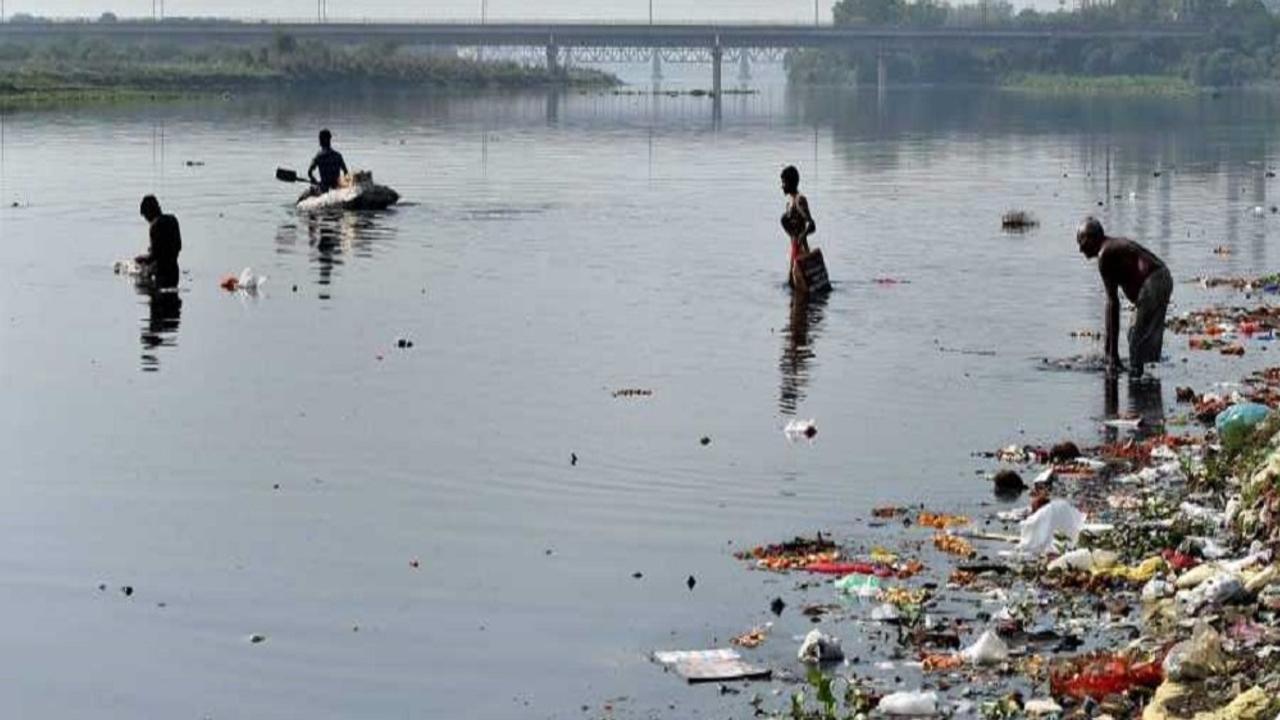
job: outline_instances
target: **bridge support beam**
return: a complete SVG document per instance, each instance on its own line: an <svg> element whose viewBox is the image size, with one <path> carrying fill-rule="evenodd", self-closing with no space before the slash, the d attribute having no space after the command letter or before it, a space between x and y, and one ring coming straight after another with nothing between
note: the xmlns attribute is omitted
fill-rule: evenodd
<svg viewBox="0 0 1280 720"><path fill-rule="evenodd" d="M723 87L722 81L723 73L723 49L718 42L711 50L712 66L712 91L717 100L721 95Z"/></svg>
<svg viewBox="0 0 1280 720"><path fill-rule="evenodd" d="M553 75L557 74L561 71L559 58L560 52L559 46L552 41L546 46L546 68L549 73Z"/></svg>

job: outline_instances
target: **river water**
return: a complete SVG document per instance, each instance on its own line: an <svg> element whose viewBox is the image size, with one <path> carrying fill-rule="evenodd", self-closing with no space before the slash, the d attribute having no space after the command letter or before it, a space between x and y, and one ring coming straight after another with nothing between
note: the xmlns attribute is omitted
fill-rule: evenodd
<svg viewBox="0 0 1280 720"><path fill-rule="evenodd" d="M764 619L779 584L741 569L733 549L821 529L856 539L872 506L893 501L966 508L990 499L975 452L1014 442L1097 439L1104 415L1131 407L1160 414L1179 382L1213 372L1232 379L1266 353L1227 365L1169 336L1161 387L1108 396L1098 375L1039 371L1039 359L1097 350L1069 333L1101 327L1102 299L1095 269L1075 252L1073 229L1089 211L1165 256L1179 281L1175 311L1208 301L1190 277L1268 270L1280 218L1250 212L1273 203L1280 99L1263 95L1051 100L983 90L797 91L772 83L755 95L726 98L718 121L707 98L592 93L434 96L252 97L17 113L0 117L0 484L0 637L5 669L0 705L7 717L111 718L596 717L606 711L635 716L743 716L746 700L684 685L645 659L652 650L710 647ZM296 191L273 180L276 165L304 168L323 124L353 166L371 168L407 200L391 213L320 219L299 218L289 204ZM825 303L794 308L783 282L786 261L777 173L786 162L800 166L836 290ZM179 299L146 297L110 268L146 242L137 199L152 190L183 224L183 281ZM258 296L223 292L218 279L248 266L270 278ZM1002 234L999 215L1013 206L1033 211L1042 225L1025 235ZM816 443L788 444L781 429L793 417L817 419ZM784 637L766 659L785 667L795 645ZM620 388L652 389L652 397L613 398Z"/></svg>

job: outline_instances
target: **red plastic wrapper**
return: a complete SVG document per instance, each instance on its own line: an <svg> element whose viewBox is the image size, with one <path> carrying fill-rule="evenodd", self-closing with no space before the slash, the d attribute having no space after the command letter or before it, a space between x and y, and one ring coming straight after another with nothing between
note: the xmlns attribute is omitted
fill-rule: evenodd
<svg viewBox="0 0 1280 720"><path fill-rule="evenodd" d="M865 563L825 562L816 562L803 567L806 571L821 574L845 576L851 574L870 575L885 578L895 575L895 571L887 566Z"/></svg>
<svg viewBox="0 0 1280 720"><path fill-rule="evenodd" d="M1059 698L1073 698L1079 700L1091 698L1099 702L1110 695L1122 694L1138 687L1153 688L1163 682L1163 670L1159 662L1136 663L1123 656L1100 654L1076 659L1053 669L1050 676L1050 689L1053 696Z"/></svg>
<svg viewBox="0 0 1280 720"><path fill-rule="evenodd" d="M1172 549L1166 549L1161 554L1161 556L1171 568L1176 571L1181 572L1197 566L1201 562L1196 558Z"/></svg>

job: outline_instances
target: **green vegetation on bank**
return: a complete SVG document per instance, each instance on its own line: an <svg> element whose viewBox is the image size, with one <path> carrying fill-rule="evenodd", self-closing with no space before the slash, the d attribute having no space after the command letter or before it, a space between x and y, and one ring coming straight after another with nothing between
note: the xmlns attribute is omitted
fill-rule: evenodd
<svg viewBox="0 0 1280 720"><path fill-rule="evenodd" d="M1023 73L1007 76L1001 86L1005 89L1020 92L1043 94L1063 94L1098 95L1113 94L1175 96L1189 95L1198 92L1197 87L1181 77L1154 75L1081 76L1077 75Z"/></svg>
<svg viewBox="0 0 1280 720"><path fill-rule="evenodd" d="M207 45L185 48L169 44L145 44L89 40L62 40L54 42L0 43L0 106L82 101L102 101L239 90L356 84L402 88L522 88L553 86L614 86L618 80L609 74L583 68L551 73L546 68L506 61L488 62L462 58L451 52L430 52L384 44L331 46L280 35L267 47Z"/></svg>
<svg viewBox="0 0 1280 720"><path fill-rule="evenodd" d="M891 53L886 57L890 78L896 82L968 82L1019 85L1028 77L1116 78L1102 81L1109 91L1147 93L1160 83L1131 81L1133 77L1169 77L1201 88L1280 82L1280 22L1260 0L1116 0L1111 3L1045 13L1029 8L1016 12L1006 0L983 0L970 4L952 4L944 0L839 0L834 7L834 22L840 26L885 26L926 29L1073 30L1077 36L1017 48L945 47ZM804 83L845 83L875 79L877 67L876 53L823 50L792 52L787 60L791 80ZM1091 39L1091 31L1170 29L1203 32L1196 38L1158 38L1123 41ZM1045 85L1064 85L1063 90L1084 91L1085 86L1067 86L1059 81L1032 80L1033 89L1048 89Z"/></svg>

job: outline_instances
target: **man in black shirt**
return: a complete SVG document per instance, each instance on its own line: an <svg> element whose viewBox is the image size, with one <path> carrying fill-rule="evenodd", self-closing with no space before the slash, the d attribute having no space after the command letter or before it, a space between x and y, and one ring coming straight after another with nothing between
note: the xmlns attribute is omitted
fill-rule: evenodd
<svg viewBox="0 0 1280 720"><path fill-rule="evenodd" d="M149 279L158 288L177 288L180 274L178 258L182 245L179 223L173 215L163 214L157 198L152 195L148 195L141 201L140 212L150 225L148 253L134 258L141 269L141 277Z"/></svg>
<svg viewBox="0 0 1280 720"><path fill-rule="evenodd" d="M314 158L308 171L308 176L312 183L319 187L320 192L327 192L338 187L342 177L349 172L342 155L331 148L332 134L327 128L319 132L320 151ZM315 173L318 168L321 177L317 180Z"/></svg>

